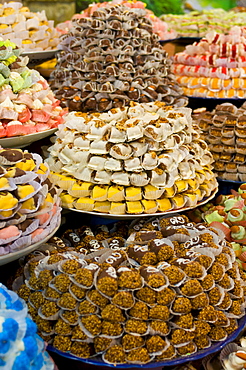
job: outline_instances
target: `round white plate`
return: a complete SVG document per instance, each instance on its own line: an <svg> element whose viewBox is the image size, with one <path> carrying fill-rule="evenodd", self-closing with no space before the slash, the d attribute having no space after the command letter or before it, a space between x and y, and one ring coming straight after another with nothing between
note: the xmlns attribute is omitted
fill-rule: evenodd
<svg viewBox="0 0 246 370"><path fill-rule="evenodd" d="M167 215L185 211L190 210L205 204L209 201L214 197L218 190L218 188L216 188L209 197L207 197L203 199L195 205L193 206L174 209L164 212L149 213L139 214L129 214L119 215L104 213L90 211L86 211L80 210L73 208L68 208L62 207L65 209L72 211L88 214L95 216L114 219L130 219L147 217L151 217Z"/></svg>
<svg viewBox="0 0 246 370"><path fill-rule="evenodd" d="M18 259L21 257L26 255L37 249L38 246L44 243L48 240L55 234L58 229L60 225L59 225L46 237L42 240L25 248L18 251L1 256L0 257L0 266L8 263Z"/></svg>
<svg viewBox="0 0 246 370"><path fill-rule="evenodd" d="M52 134L57 130L57 128L53 128L48 130L31 134L27 135L10 137L8 138L0 138L0 145L4 148L22 148L29 145L34 142L44 138L51 135Z"/></svg>

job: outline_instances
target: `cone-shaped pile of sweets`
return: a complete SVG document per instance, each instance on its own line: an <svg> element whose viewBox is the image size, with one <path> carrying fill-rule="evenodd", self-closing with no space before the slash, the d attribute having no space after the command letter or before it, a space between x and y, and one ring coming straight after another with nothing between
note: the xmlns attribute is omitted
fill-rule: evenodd
<svg viewBox="0 0 246 370"><path fill-rule="evenodd" d="M206 141L213 155L215 161L214 168L217 173L219 178L235 181L246 181L246 168L245 164L246 158L246 105L245 103L239 108L229 103L224 103L217 106L212 112L206 111L199 114L194 114L193 118L202 131L201 137Z"/></svg>
<svg viewBox="0 0 246 370"><path fill-rule="evenodd" d="M56 95L62 102L63 106L68 106L71 111L106 111L110 109L128 105L131 100L139 102L164 101L169 105L183 106L187 104L187 100L182 96L183 92L170 72L170 61L158 41L159 37L153 31L151 23L145 16L147 12L143 9L131 8L120 5L112 5L94 11L91 17L73 21L74 27L69 33L61 37L61 46L63 50L59 55L56 69L52 75L53 79L51 85Z"/></svg>
<svg viewBox="0 0 246 370"><path fill-rule="evenodd" d="M20 57L20 51L15 44L7 40L8 41L0 41L0 137L8 137L20 135L25 135L45 131L49 129L57 127L63 120L63 116L65 112L59 105L59 101L55 97L48 84L44 78L38 72L27 67L28 61L28 57Z"/></svg>
<svg viewBox="0 0 246 370"><path fill-rule="evenodd" d="M0 349L0 369L7 370L55 370L55 366L45 349L44 341L37 335L37 326L31 319L27 312L27 307L24 301L18 297L16 293L8 290L5 286L0 283L0 308L1 316L0 339L1 346Z"/></svg>
<svg viewBox="0 0 246 370"><path fill-rule="evenodd" d="M83 12L79 14L75 14L71 19L79 19L85 17L90 17L94 11L100 9L98 8L110 6L113 4L122 4L129 8L136 8L145 9L146 3L137 0L131 1L133 0L114 0L111 2L107 2L90 4L88 8L86 8ZM161 40L173 39L177 37L177 32L172 29L170 29L169 25L165 22L161 20L150 10L146 8L146 16L151 22L153 27L153 31L158 34ZM72 28L72 21L67 21L57 25L57 29L62 33L65 33Z"/></svg>
<svg viewBox="0 0 246 370"><path fill-rule="evenodd" d="M60 201L59 194L56 187L52 185L48 178L49 172L48 166L42 162L42 158L37 154L33 154L17 149L0 149L0 255L4 255L27 247L40 241L49 235L60 223L60 213L61 209L59 206Z"/></svg>
<svg viewBox="0 0 246 370"><path fill-rule="evenodd" d="M205 142L199 138L196 127L192 126L191 112L190 108L173 108L161 102L151 103L136 103L132 102L130 107L112 109L106 113L89 113L71 112L65 118L65 123L60 125L55 144L49 148L50 154L48 161L51 172L51 180L64 191L61 195L63 206L82 210L116 214L133 213L149 213L162 212L187 206L194 206L204 197L211 195L217 186L215 176L211 170L213 158Z"/></svg>
<svg viewBox="0 0 246 370"><path fill-rule="evenodd" d="M177 80L183 88L185 95L195 97L218 98L246 98L246 37L246 28L236 26L231 28L230 32L226 35L217 33L213 31L208 33L205 38L199 42L187 46L183 52L177 53L174 57L174 63L172 67L172 72L177 76Z"/></svg>
<svg viewBox="0 0 246 370"><path fill-rule="evenodd" d="M234 252L230 245L217 230L203 225L191 223L187 217L181 215L170 218L149 219L130 225L128 239L123 241L123 245L117 247L117 237L114 243L107 240L100 239L105 247L88 255L72 251L44 256L40 255L28 261L24 269L24 284L19 280L14 282L14 286L20 296L27 301L29 311L37 325L41 334L56 349L84 358L100 355L106 363L115 364L121 363L142 364L152 361L164 361L177 357L192 354L202 349L208 348L216 342L225 340L238 326L237 319L245 315L245 284L246 274L238 268ZM83 240L91 241L92 246L100 243L84 228ZM70 234L75 240L75 235Z"/></svg>
<svg viewBox="0 0 246 370"><path fill-rule="evenodd" d="M0 4L0 27L1 37L5 40L9 39L17 45L26 51L38 51L56 49L59 43L59 32L54 27L54 21L48 20L44 11L35 13L30 11L28 7L24 7L21 2L10 2L8 3Z"/></svg>

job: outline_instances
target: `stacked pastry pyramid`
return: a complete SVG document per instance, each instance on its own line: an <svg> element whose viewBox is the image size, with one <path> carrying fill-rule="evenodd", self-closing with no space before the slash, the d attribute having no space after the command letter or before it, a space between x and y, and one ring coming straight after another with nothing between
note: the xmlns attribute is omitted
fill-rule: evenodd
<svg viewBox="0 0 246 370"><path fill-rule="evenodd" d="M44 131L55 127L63 121L62 117L65 112L59 105L59 101L55 97L48 84L38 72L27 67L28 57L20 57L20 51L15 44L9 41L2 41L0 38L0 137L32 134L33 133Z"/></svg>
<svg viewBox="0 0 246 370"><path fill-rule="evenodd" d="M48 178L49 172L49 167L42 162L42 158L37 154L29 153L20 149L0 149L0 256L20 250L43 240L57 228L60 223L60 213L61 209L59 206L60 202L58 189L52 185Z"/></svg>
<svg viewBox="0 0 246 370"><path fill-rule="evenodd" d="M187 46L184 52L178 53L174 56L174 64L172 68L173 73L177 76L177 80L184 89L185 95L190 96L212 98L246 98L246 48L245 28L236 26L231 28L229 35L220 34L213 31L207 34L206 37L199 42Z"/></svg>
<svg viewBox="0 0 246 370"><path fill-rule="evenodd" d="M30 11L28 7L23 6L21 2L12 2L0 4L0 25L1 37L5 40L9 39L19 47L23 48L26 51L38 51L56 49L59 43L59 33L54 26L54 21L48 20L44 11L35 13Z"/></svg>
<svg viewBox="0 0 246 370"><path fill-rule="evenodd" d="M182 106L187 103L187 99L181 96L183 92L170 72L170 61L158 41L159 37L153 32L151 22L145 16L147 11L137 8L131 9L122 5L112 5L105 8L100 8L93 13L91 17L74 20L74 26L72 30L61 38L61 46L63 50L60 54L56 69L53 74L53 80L51 85L55 92L58 99L71 110L82 111L105 111L110 109L128 105L131 100L144 103L159 100L171 105Z"/></svg>
<svg viewBox="0 0 246 370"><path fill-rule="evenodd" d="M234 104L227 103L226 103L215 106L217 107L211 112L206 111L199 114L194 115L195 122L198 124L202 131L201 137L207 142L215 160L214 167L219 177L226 180L239 181L246 181L246 168L245 164L246 158L246 106L245 102L239 109Z"/></svg>
<svg viewBox="0 0 246 370"><path fill-rule="evenodd" d="M82 210L116 214L154 213L160 211L162 212L187 206L193 206L205 196L209 196L216 187L215 176L211 170L212 155L208 150L206 142L201 140L192 124L190 108L177 108L167 107L162 102L140 104L132 102L131 107L112 109L106 113L94 113L90 114L75 112L69 113L65 118L65 123L60 126L56 134L58 137L54 145L49 148L51 155L48 160L51 171L51 180L63 190L62 197L63 206Z"/></svg>

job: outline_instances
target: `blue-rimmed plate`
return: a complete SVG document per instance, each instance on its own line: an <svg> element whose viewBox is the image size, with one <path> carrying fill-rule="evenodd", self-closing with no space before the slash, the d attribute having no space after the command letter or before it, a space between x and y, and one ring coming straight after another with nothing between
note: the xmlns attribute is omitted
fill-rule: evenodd
<svg viewBox="0 0 246 370"><path fill-rule="evenodd" d="M223 183L230 183L237 184L241 185L242 184L246 182L232 180L228 180L220 178L217 178L217 181Z"/></svg>
<svg viewBox="0 0 246 370"><path fill-rule="evenodd" d="M135 368L154 368L166 366L174 366L182 364L187 362L201 359L209 355L219 351L225 346L229 343L235 340L239 335L242 330L243 330L246 323L246 316L238 320L238 327L232 334L228 336L226 340L213 344L210 348L202 350L192 355L186 356L165 361L155 362L149 363L144 365L132 364L122 364L118 365L108 364L104 362L100 359L95 357L96 358L92 358L86 359L80 358L69 353L62 352L49 345L47 348L48 350L66 358L88 364L98 366L105 366L109 367L126 369ZM83 370L83 364L81 368Z"/></svg>

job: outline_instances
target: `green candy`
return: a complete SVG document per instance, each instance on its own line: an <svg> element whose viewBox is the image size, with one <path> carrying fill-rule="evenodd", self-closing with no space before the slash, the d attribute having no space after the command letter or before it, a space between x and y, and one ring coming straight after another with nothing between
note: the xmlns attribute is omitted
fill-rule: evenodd
<svg viewBox="0 0 246 370"><path fill-rule="evenodd" d="M19 73L12 72L9 77L9 82L12 88L13 92L17 92L21 90L22 89L24 84L24 80Z"/></svg>
<svg viewBox="0 0 246 370"><path fill-rule="evenodd" d="M213 221L222 222L224 221L224 217L219 214L217 210L209 214L205 215L205 219L208 224L212 223Z"/></svg>
<svg viewBox="0 0 246 370"><path fill-rule="evenodd" d="M231 236L233 239L240 240L245 238L246 236L246 232L244 227L242 226L237 226L239 227L239 231L235 233L231 232Z"/></svg>
<svg viewBox="0 0 246 370"><path fill-rule="evenodd" d="M230 198L224 201L225 211L226 212L232 209L237 202L238 202L238 198Z"/></svg>
<svg viewBox="0 0 246 370"><path fill-rule="evenodd" d="M244 218L244 212L240 209L235 210L240 214L237 216L232 215L232 211L229 211L227 215L227 219L231 222L233 222L242 221Z"/></svg>

